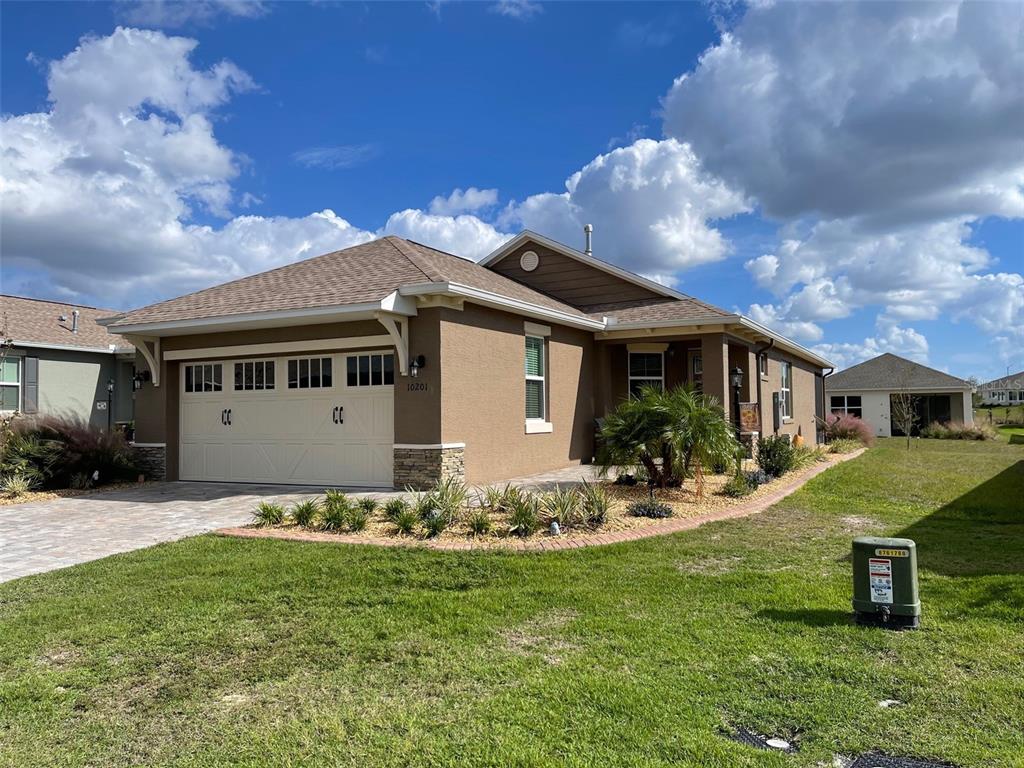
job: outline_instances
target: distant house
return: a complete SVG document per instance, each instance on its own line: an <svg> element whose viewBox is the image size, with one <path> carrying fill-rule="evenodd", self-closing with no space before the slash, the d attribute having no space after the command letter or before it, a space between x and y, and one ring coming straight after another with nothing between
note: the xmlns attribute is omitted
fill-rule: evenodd
<svg viewBox="0 0 1024 768"><path fill-rule="evenodd" d="M74 416L100 427L112 426L133 420L133 384L135 348L120 336L110 334L96 322L97 317L110 316L111 310L5 295L0 295L0 333L14 344L7 350L0 368L0 413L12 413Z"/></svg>
<svg viewBox="0 0 1024 768"><path fill-rule="evenodd" d="M952 422L973 423L971 383L888 352L872 359L846 369L825 378L827 409L832 413L850 413L868 422L873 428L877 436L899 436L903 434L899 427L891 424L892 396L904 391L914 396L917 410L917 428L936 422Z"/></svg>
<svg viewBox="0 0 1024 768"><path fill-rule="evenodd" d="M1024 404L1024 370L1017 373L978 385L978 393L983 405L1001 405L1006 406Z"/></svg>

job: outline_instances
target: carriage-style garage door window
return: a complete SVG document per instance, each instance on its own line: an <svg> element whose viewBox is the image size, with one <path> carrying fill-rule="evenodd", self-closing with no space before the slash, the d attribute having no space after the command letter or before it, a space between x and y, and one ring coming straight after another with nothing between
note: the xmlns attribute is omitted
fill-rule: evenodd
<svg viewBox="0 0 1024 768"><path fill-rule="evenodd" d="M222 364L218 363L212 364L196 364L184 366L184 391L188 393L211 392L221 392L223 388Z"/></svg>
<svg viewBox="0 0 1024 768"><path fill-rule="evenodd" d="M288 367L288 389L309 389L328 388L332 387L332 359L328 357L288 359L287 363Z"/></svg>
<svg viewBox="0 0 1024 768"><path fill-rule="evenodd" d="M830 407L831 413L846 414L852 415L858 418L862 418L862 396L831 396L830 401Z"/></svg>
<svg viewBox="0 0 1024 768"><path fill-rule="evenodd" d="M544 337L527 335L525 339L525 380L526 393L525 410L527 419L538 420L544 420L546 416L546 375L545 342Z"/></svg>
<svg viewBox="0 0 1024 768"><path fill-rule="evenodd" d="M394 355L389 353L368 353L370 354L351 355L346 358L346 382L349 387L385 386L394 384Z"/></svg>
<svg viewBox="0 0 1024 768"><path fill-rule="evenodd" d="M275 373L274 360L259 360L255 361L234 362L234 390L239 391L268 390L275 390Z"/></svg>

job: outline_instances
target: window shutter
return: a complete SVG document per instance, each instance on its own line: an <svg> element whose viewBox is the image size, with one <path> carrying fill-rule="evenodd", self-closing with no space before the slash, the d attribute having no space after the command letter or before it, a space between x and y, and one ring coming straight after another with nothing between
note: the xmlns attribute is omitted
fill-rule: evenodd
<svg viewBox="0 0 1024 768"><path fill-rule="evenodd" d="M543 376L544 374L542 363L543 357L543 339L530 336L526 336L526 358L525 371L527 376Z"/></svg>
<svg viewBox="0 0 1024 768"><path fill-rule="evenodd" d="M23 412L27 414L35 414L38 410L38 357L25 357L24 362L23 393Z"/></svg>

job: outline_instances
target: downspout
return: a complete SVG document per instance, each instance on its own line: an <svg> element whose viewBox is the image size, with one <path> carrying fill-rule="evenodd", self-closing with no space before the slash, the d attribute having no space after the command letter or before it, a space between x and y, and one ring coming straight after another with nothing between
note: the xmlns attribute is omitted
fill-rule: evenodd
<svg viewBox="0 0 1024 768"><path fill-rule="evenodd" d="M775 344L775 339L769 339L768 343L755 349L755 371L757 386L757 397L759 417L763 417L762 384L762 378L760 372L760 359L762 354L774 348ZM762 437L764 433L764 423L761 423Z"/></svg>
<svg viewBox="0 0 1024 768"><path fill-rule="evenodd" d="M828 373L821 373L822 383L821 408L821 419L822 423L827 423L826 402L826 396L825 379L834 373L835 367L833 366L828 368ZM823 430L820 430L823 434Z"/></svg>

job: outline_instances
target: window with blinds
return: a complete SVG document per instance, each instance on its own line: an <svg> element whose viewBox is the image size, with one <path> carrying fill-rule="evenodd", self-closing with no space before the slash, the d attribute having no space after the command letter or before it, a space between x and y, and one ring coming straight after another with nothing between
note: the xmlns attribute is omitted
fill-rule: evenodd
<svg viewBox="0 0 1024 768"><path fill-rule="evenodd" d="M544 420L546 416L546 375L545 342L543 337L526 335L525 343L526 418L534 420Z"/></svg>

